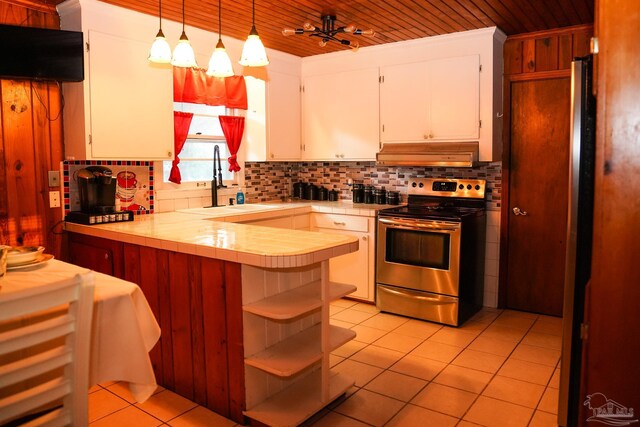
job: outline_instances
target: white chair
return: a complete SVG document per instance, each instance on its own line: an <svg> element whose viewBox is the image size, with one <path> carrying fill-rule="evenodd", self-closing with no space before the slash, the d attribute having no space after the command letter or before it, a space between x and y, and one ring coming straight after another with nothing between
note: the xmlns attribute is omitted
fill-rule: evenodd
<svg viewBox="0 0 640 427"><path fill-rule="evenodd" d="M69 425L83 427L88 424L89 356L93 307L94 279L92 271L71 279L33 287L29 287L13 292L0 292L0 392L4 391L0 396L0 426L7 422L20 423L27 418L26 426L60 426Z"/></svg>

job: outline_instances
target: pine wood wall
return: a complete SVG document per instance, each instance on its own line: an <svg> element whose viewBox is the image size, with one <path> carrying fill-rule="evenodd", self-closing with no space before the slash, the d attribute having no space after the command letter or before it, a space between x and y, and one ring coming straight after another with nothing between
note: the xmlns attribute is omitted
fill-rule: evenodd
<svg viewBox="0 0 640 427"><path fill-rule="evenodd" d="M49 208L49 191L61 191L61 187L48 187L47 170L58 170L63 157L62 112L61 89L55 81L46 83L27 80L0 80L0 243L12 245L44 245L47 252L59 258L61 253L61 226L62 214L60 209ZM23 0L6 1L0 0L0 24L59 29L59 18L54 6L39 4L35 1Z"/></svg>

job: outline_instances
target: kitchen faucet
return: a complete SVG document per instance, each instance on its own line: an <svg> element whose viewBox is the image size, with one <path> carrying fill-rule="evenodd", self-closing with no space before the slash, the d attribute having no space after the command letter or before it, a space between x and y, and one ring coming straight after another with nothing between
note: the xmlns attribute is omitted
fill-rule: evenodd
<svg viewBox="0 0 640 427"><path fill-rule="evenodd" d="M221 167L220 150L218 145L214 145L213 166L213 176L211 184L211 188L212 206L209 207L218 207L218 199L217 192L218 188L227 188L223 183ZM216 162L217 164L217 177L216 174Z"/></svg>

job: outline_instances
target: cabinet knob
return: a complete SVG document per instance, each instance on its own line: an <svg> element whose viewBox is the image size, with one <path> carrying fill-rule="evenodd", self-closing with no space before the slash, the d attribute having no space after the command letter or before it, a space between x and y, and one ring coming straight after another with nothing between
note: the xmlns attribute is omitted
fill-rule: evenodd
<svg viewBox="0 0 640 427"><path fill-rule="evenodd" d="M272 153L270 153L270 158L274 158L274 154Z"/></svg>
<svg viewBox="0 0 640 427"><path fill-rule="evenodd" d="M340 158L344 158L344 154L340 154Z"/></svg>
<svg viewBox="0 0 640 427"><path fill-rule="evenodd" d="M168 158L172 157L172 151L168 151L167 153L167 157L170 157Z"/></svg>
<svg viewBox="0 0 640 427"><path fill-rule="evenodd" d="M105 253L104 258L106 260L110 259L109 258L109 254L107 253Z"/></svg>
<svg viewBox="0 0 640 427"><path fill-rule="evenodd" d="M368 239L368 236L362 236L362 240L365 241L369 240Z"/></svg>
<svg viewBox="0 0 640 427"><path fill-rule="evenodd" d="M338 158L339 158L339 154L335 154L335 157Z"/></svg>

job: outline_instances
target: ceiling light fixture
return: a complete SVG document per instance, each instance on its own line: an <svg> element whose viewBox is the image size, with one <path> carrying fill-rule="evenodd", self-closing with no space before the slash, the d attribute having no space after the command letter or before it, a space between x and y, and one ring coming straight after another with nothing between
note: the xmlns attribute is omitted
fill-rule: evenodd
<svg viewBox="0 0 640 427"><path fill-rule="evenodd" d="M320 38L319 45L325 47L328 41L335 41L343 45L348 46L355 51L360 47L358 41L352 41L335 37L339 34L346 33L356 35L361 35L373 37L376 33L371 29L362 30L357 28L354 24L335 28L336 15L322 15L322 28L317 28L309 22L305 22L302 28L293 29L289 28L285 28L281 31L284 36L297 35L308 33L310 37L316 37Z"/></svg>
<svg viewBox="0 0 640 427"><path fill-rule="evenodd" d="M159 30L149 52L148 61L156 63L169 63L171 60L171 49L162 31L162 0L159 0Z"/></svg>
<svg viewBox="0 0 640 427"><path fill-rule="evenodd" d="M195 58L195 54L185 32L185 0L182 0L182 26L183 30L180 38L173 52L173 56L171 62L172 65L178 67L197 67L197 63Z"/></svg>
<svg viewBox="0 0 640 427"><path fill-rule="evenodd" d="M233 69L231 62L221 38L221 0L219 0L218 3L219 27L218 32L219 38L211 57L209 63L207 74L216 77L227 77L235 75Z"/></svg>
<svg viewBox="0 0 640 427"><path fill-rule="evenodd" d="M242 66L255 67L264 66L269 64L265 48L260 39L255 26L255 0L252 0L252 26L248 37L243 47L241 58L239 62Z"/></svg>

